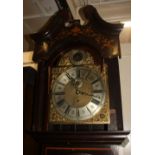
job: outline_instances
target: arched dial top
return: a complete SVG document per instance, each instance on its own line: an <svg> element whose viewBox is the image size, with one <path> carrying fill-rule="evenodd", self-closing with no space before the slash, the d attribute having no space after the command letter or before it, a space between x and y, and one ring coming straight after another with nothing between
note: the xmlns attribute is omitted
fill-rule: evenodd
<svg viewBox="0 0 155 155"><path fill-rule="evenodd" d="M51 101L54 105L59 113L60 114L66 118L74 121L90 119L100 111L104 104L105 98L105 92L102 78L100 76L96 71L87 67L72 67L58 76L52 87L52 96Z"/></svg>

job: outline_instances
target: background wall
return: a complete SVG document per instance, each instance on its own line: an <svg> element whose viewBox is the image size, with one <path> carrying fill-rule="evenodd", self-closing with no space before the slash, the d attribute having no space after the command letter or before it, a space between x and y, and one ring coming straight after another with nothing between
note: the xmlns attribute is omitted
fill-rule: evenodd
<svg viewBox="0 0 155 155"><path fill-rule="evenodd" d="M123 43L125 44L121 44L122 58L120 59L119 60L120 73L121 87L122 100L123 116L124 129L126 130L130 130L131 128L131 43ZM121 155L131 155L131 144L130 135L129 138L129 143L124 147L119 148L120 154Z"/></svg>

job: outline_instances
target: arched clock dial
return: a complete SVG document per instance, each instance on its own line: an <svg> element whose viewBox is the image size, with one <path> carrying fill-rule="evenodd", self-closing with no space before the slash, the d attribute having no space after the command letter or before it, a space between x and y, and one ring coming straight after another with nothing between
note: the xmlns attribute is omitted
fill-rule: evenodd
<svg viewBox="0 0 155 155"><path fill-rule="evenodd" d="M73 67L62 73L61 73L55 81L52 87L52 96L51 101L55 107L59 114L69 119L74 121L83 120L89 119L96 115L101 109L103 107L105 99L105 92L103 83L102 79L99 74L95 71L87 67L82 66L84 67Z"/></svg>

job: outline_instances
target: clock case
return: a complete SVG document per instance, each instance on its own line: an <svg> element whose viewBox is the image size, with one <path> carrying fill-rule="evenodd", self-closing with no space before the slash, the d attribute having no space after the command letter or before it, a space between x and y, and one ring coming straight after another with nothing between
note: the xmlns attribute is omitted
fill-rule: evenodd
<svg viewBox="0 0 155 155"><path fill-rule="evenodd" d="M112 145L121 145L129 133L129 131L124 131L123 126L122 108L120 86L119 68L118 61L118 57L121 57L119 35L123 27L123 24L112 24L105 21L101 18L93 6L88 5L82 8L80 12L81 17L85 19L86 25L81 25L79 20L74 20L72 19L69 11L64 9L59 11L51 17L45 26L37 33L31 35L31 37L35 43L34 53L33 58L34 62L38 63L38 70L36 74L36 80L34 88L35 88L33 95L34 101L32 108L31 118L29 118L30 125L23 131L34 140L39 150L37 154L55 154L62 151L67 154L71 151L72 153L77 152L84 152L89 153L89 150L94 149L93 153L98 152L97 154L108 154L108 150L112 150ZM108 66L108 74L109 92L111 115L111 123L108 125L67 125L57 124L49 128L48 119L49 115L48 88L48 66L54 66L61 56L71 49L76 49L74 48L87 49L94 58L96 65L101 65L101 70L104 63ZM109 151L109 155L113 155Z"/></svg>

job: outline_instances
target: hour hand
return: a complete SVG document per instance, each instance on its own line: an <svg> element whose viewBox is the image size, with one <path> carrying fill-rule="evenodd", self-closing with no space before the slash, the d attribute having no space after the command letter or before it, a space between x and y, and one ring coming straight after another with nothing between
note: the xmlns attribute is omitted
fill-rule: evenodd
<svg viewBox="0 0 155 155"><path fill-rule="evenodd" d="M84 92L80 90L76 89L76 93L78 96L78 94L90 96L99 98L99 97L92 94L90 94L86 92Z"/></svg>
<svg viewBox="0 0 155 155"><path fill-rule="evenodd" d="M75 80L70 74L66 72L66 76L72 81L75 82Z"/></svg>

